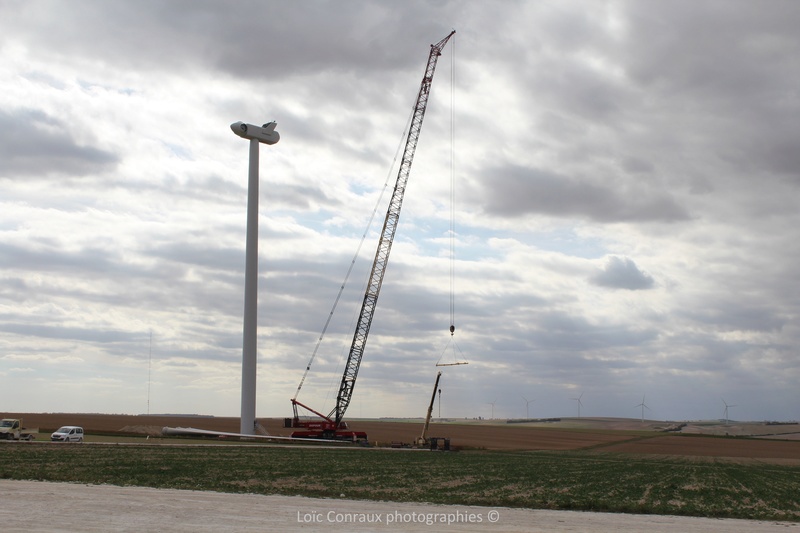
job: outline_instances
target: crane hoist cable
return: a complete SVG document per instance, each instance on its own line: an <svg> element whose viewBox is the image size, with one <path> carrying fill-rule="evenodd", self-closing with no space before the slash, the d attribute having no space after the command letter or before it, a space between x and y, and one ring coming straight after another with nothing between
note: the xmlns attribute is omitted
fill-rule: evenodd
<svg viewBox="0 0 800 533"><path fill-rule="evenodd" d="M431 47L426 67L417 97L413 115L401 161L394 190L389 205L370 274L368 286L362 304L361 311L340 385L335 408L330 413L327 418L334 421L334 427L338 428L352 398L353 391L383 280L399 218L401 208L428 101L436 65L444 47L455 33L454 29L447 36Z"/></svg>
<svg viewBox="0 0 800 533"><path fill-rule="evenodd" d="M337 295L313 350L306 368L300 381L293 399L297 399L312 365L342 296L366 238L382 201L383 196L389 185L389 181L402 147L410 123L413 116L413 108L404 128L383 186L361 238L343 281L340 285Z"/></svg>
<svg viewBox="0 0 800 533"><path fill-rule="evenodd" d="M396 229L408 178L419 138L437 62L443 48L455 33L454 29L447 36L431 47L424 75L417 96L394 189L390 200L361 308L358 321L337 396L336 405L327 416L309 409L331 423L332 429L323 432L337 431L341 427L343 416L349 405L372 321ZM294 420L297 420L297 407L302 405L293 397Z"/></svg>
<svg viewBox="0 0 800 533"><path fill-rule="evenodd" d="M456 177L455 142L456 140L455 133L455 42L454 41L451 51L451 78L450 133L450 332L452 337L455 331L455 223L455 216L456 210L455 203Z"/></svg>
<svg viewBox="0 0 800 533"><path fill-rule="evenodd" d="M450 262L449 276L450 286L450 339L436 363L436 367L468 364L454 338L455 330L455 254L456 232L456 151L455 146L456 142L455 105L455 41L451 49L451 66L450 145L450 226L449 230ZM441 362L445 354L452 346L453 362ZM461 355L461 359L456 359L455 354L456 348Z"/></svg>

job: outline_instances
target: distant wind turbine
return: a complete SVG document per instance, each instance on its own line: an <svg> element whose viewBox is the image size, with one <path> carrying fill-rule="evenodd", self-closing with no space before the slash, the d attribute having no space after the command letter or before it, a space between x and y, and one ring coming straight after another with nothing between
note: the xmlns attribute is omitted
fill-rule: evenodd
<svg viewBox="0 0 800 533"><path fill-rule="evenodd" d="M635 406L636 407L641 407L642 412L641 417L641 421L643 424L644 418L644 410L645 408L649 410L651 409L645 404L645 395L643 395L643 398L641 403Z"/></svg>
<svg viewBox="0 0 800 533"><path fill-rule="evenodd" d="M491 419L494 419L494 409L497 399L495 399L495 400L491 402L488 402L486 403L492 406L492 412Z"/></svg>
<svg viewBox="0 0 800 533"><path fill-rule="evenodd" d="M578 418L580 418L580 409L582 405L581 399L583 394L583 391L580 396L576 398L570 398L577 401L578 409Z"/></svg>
<svg viewBox="0 0 800 533"><path fill-rule="evenodd" d="M730 420L729 419L729 408L734 407L736 407L736 405L730 405L726 403L724 399L720 398L725 406L724 413L724 417L723 417L726 424L729 424Z"/></svg>
<svg viewBox="0 0 800 533"><path fill-rule="evenodd" d="M535 400L529 400L523 396L522 397L523 399L526 403L526 418L529 418L529 404L536 401Z"/></svg>

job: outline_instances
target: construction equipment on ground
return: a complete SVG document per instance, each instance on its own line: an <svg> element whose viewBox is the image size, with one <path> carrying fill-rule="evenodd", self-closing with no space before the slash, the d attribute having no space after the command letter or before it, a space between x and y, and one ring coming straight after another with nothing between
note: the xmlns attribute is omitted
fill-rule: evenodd
<svg viewBox="0 0 800 533"><path fill-rule="evenodd" d="M352 398L354 388L383 280L398 222L401 208L428 101L434 74L438 59L447 43L455 33L454 30L438 43L431 45L427 63L415 104L394 190L389 204L351 346L338 392L335 406L327 416L312 409L297 400L297 394L292 398L293 418L285 420L285 426L297 429L291 435L297 437L355 440L367 440L366 433L349 430L343 418ZM298 412L298 407L306 409L321 418L310 420L301 418Z"/></svg>
<svg viewBox="0 0 800 533"><path fill-rule="evenodd" d="M433 390L427 412L422 432L416 443L420 447L428 446L429 442L427 435L432 415L433 407L441 376L441 371L437 372L437 373Z"/></svg>

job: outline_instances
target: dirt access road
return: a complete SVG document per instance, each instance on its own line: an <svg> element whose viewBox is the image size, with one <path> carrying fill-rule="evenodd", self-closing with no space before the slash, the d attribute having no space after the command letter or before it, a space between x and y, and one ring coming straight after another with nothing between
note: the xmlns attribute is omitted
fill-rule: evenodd
<svg viewBox="0 0 800 533"><path fill-rule="evenodd" d="M64 531L108 532L147 531L196 532L234 531L238 532L363 531L432 532L546 532L581 531L622 533L646 531L652 533L680 531L686 533L715 532L737 533L784 532L800 532L800 524L792 523L650 515L639 515L397 503L223 493L28 481L0 480L0 520L4 530L48 533Z"/></svg>

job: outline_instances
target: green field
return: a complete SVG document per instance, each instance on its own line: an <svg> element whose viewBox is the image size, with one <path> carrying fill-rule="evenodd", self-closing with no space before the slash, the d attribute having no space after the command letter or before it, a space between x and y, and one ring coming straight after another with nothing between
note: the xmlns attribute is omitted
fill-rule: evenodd
<svg viewBox="0 0 800 533"><path fill-rule="evenodd" d="M516 453L479 451L454 453L369 449L348 449L286 448L263 445L247 446L199 446L63 444L0 444L0 478L250 493L449 504L702 516L773 520L800 521L800 466L693 460L689 458L660 459L630 455L577 452L534 452Z"/></svg>

